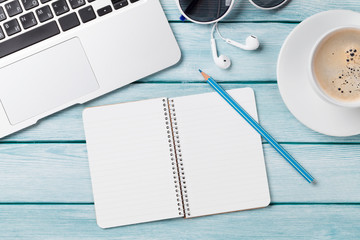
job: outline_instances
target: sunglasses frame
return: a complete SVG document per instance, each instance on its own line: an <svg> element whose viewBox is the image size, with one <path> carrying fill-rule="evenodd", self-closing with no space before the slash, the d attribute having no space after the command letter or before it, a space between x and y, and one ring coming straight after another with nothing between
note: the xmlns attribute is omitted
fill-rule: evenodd
<svg viewBox="0 0 360 240"><path fill-rule="evenodd" d="M273 7L267 8L262 7L254 3L253 0L249 0L250 3L254 6L260 9L265 10L271 10L276 9L287 3L289 0L286 0L282 2L283 3L277 5Z"/></svg>
<svg viewBox="0 0 360 240"><path fill-rule="evenodd" d="M234 6L235 2L235 0L231 0L231 3L227 11L219 18L215 20L207 22L202 22L191 19L190 17L185 14L180 5L180 0L176 0L177 6L183 16L188 20L195 23L202 24L210 24L218 22L228 15L230 11L231 11Z"/></svg>

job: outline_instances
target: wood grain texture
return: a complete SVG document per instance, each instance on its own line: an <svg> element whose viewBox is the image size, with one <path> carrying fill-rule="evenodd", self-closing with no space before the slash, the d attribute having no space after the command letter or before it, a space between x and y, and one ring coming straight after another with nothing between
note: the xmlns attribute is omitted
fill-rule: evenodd
<svg viewBox="0 0 360 240"><path fill-rule="evenodd" d="M360 218L360 210L359 206L317 205L298 205L294 206L282 205L277 205L262 209L188 219L174 219L103 230L96 226L93 205L39 205L0 205L0 236L1 240L25 239L37 240L42 239L104 239L108 240L115 239L147 240L158 239L209 239L226 239L230 240L241 239L274 239L278 240L299 239L358 239L360 232L358 225Z"/></svg>
<svg viewBox="0 0 360 240"><path fill-rule="evenodd" d="M360 11L360 6L358 0L345 0L341 1L327 0L289 0L288 4L281 8L276 10L267 11L259 9L250 4L249 0L237 0L232 11L223 21L239 21L243 22L256 21L290 21L299 22L316 13L323 11L337 9L344 9L356 11ZM161 0L165 12L170 21L179 21L180 14L176 4L175 0Z"/></svg>
<svg viewBox="0 0 360 240"><path fill-rule="evenodd" d="M84 105L78 105L40 121L37 125L24 130L0 141L68 141L85 140L82 123L82 111L85 107L94 106L147 99L166 96L171 97L180 96L203 93L212 91L211 87L205 84L133 84ZM278 141L285 142L360 142L360 135L346 138L331 137L316 133L304 126L292 116L284 104L279 94L278 89L276 84L222 84L226 89L230 89L244 87L252 87L255 91L260 122Z"/></svg>
<svg viewBox="0 0 360 240"><path fill-rule="evenodd" d="M26 202L69 203L92 203L91 187L86 148L85 144L1 144L0 149L0 203L9 203L13 202L22 203ZM274 203L287 203L291 202L314 203L360 203L360 148L355 145L299 145L287 144L283 145L317 180L317 184L309 184L267 143L264 148L272 201Z"/></svg>
<svg viewBox="0 0 360 240"><path fill-rule="evenodd" d="M201 77L198 73L199 68L212 75L219 81L263 81L276 80L276 65L279 51L283 42L291 31L298 24L286 23L232 23L220 24L220 31L226 37L244 43L247 36L252 34L257 36L262 45L257 51L245 51L226 43L222 40L218 38L217 45L218 53L226 55L232 60L232 65L229 69L225 70L218 68L214 63L211 52L210 41L210 36L211 26L207 25L176 23L172 23L171 25L182 52L182 59L177 65L161 72L144 79L140 82L152 82L156 81L171 82L177 81L184 82L202 81Z"/></svg>
<svg viewBox="0 0 360 240"><path fill-rule="evenodd" d="M336 1L332 0L291 0L284 8L273 11L265 11L254 8L247 0L239 0L234 9L219 29L227 37L242 43L249 34L257 35L261 42L261 49L253 52L242 51L217 40L219 52L230 57L234 65L228 70L221 70L214 65L210 51L210 26L178 22L179 13L173 0L160 0L183 53L182 60L175 66L84 105L78 105L43 120L39 124L0 141L0 240L27 239L147 239L297 239L359 239L360 204L360 147L360 136L337 138L325 136L308 129L296 120L289 112L282 101L276 83L276 64L279 51L286 37L299 22L318 12L334 9L345 9L360 11L359 0ZM272 202L277 204L264 209L197 218L189 220L177 219L106 230L96 227L86 149L84 141L81 113L84 107L162 97L173 97L212 91L206 84L199 84L203 80L197 71L198 67L208 72L218 81L227 83L223 85L227 89L249 86L255 89L260 122L278 141L290 143L283 146L319 181L314 186L306 183L268 144L264 144L265 155L271 192ZM16 142L36 142L22 144Z"/></svg>

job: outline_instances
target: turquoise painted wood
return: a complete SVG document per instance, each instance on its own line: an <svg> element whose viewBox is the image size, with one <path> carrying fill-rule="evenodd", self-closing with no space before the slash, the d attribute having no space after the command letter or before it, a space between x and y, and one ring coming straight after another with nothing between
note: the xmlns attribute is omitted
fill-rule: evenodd
<svg viewBox="0 0 360 240"><path fill-rule="evenodd" d="M86 149L85 144L0 144L0 151L0 203L35 203L39 202L48 203L93 203ZM327 145L317 144L286 144L282 145L317 179L317 184L308 184L283 158L269 145L265 143L264 150L269 182L270 186L272 203L360 203L360 149L358 145L349 145L331 144Z"/></svg>
<svg viewBox="0 0 360 240"><path fill-rule="evenodd" d="M49 239L79 239L96 240L100 239L109 240L115 239L142 240L152 240L159 239L164 240L173 239L206 240L224 239L228 240L249 239L253 240L268 239L284 240L295 239L347 239L359 239L360 229L357 224L360 220L360 207L352 205L277 205L262 209L190 219L175 219L104 230L99 228L96 224L93 205L0 205L2 220L6 217L6 221L0 221L0 227L2 234L1 240L26 239L36 240Z"/></svg>
<svg viewBox="0 0 360 240"><path fill-rule="evenodd" d="M239 21L243 22L262 21L283 21L298 22L316 13L323 11L337 9L343 9L356 11L360 11L360 6L358 0L344 0L340 1L330 0L291 0L284 8L270 11L266 11L258 9L251 5L248 0L236 0L233 12L224 21ZM169 20L174 21L179 21L179 12L176 6L175 0L161 0L164 9Z"/></svg>
<svg viewBox="0 0 360 240"><path fill-rule="evenodd" d="M292 116L282 101L276 83L276 61L281 46L286 37L302 20L318 12L333 9L346 9L360 12L360 2L356 0L291 0L284 8L274 11L265 11L254 8L247 0L238 0L234 10L220 27L223 34L232 39L242 41L250 34L257 34L262 44L261 50L254 52L241 51L218 40L218 51L231 57L234 65L227 71L216 68L211 59L209 38L211 26L202 26L187 22L183 23L178 20L179 14L174 0L161 0L166 14L182 49L183 59L174 67L146 78L84 105L78 105L43 120L39 124L0 140L0 239L128 239L326 239L359 239L360 169L360 136L338 138L321 135L305 127ZM260 122L318 180L317 184L309 186L268 144L264 143L264 151L273 204L269 208L198 218L189 220L177 219L104 230L97 227L95 218L81 113L85 107L161 97L175 97L212 91L197 72L198 67L208 72L227 89L243 87L251 87L255 90Z"/></svg>
<svg viewBox="0 0 360 240"><path fill-rule="evenodd" d="M133 84L84 105L78 105L41 121L39 124L7 138L0 140L0 142L19 141L85 141L82 123L82 111L85 107L146 99L160 97L174 97L209 92L213 90L205 83L201 84L197 83L187 84L142 84ZM244 87L252 87L255 91L260 122L279 142L360 142L360 136L349 137L345 138L331 137L319 134L305 127L293 117L286 107L281 98L276 84L222 84L226 89L230 89ZM197 70L197 73L201 79L201 76Z"/></svg>
<svg viewBox="0 0 360 240"><path fill-rule="evenodd" d="M232 61L232 66L226 70L222 70L215 65L212 59L210 44L210 37L211 25L201 25L190 23L185 24L179 23L171 23L174 33L179 42L183 54L182 59L176 66L141 81L143 82L156 81L174 82L175 81L187 82L202 81L197 71L200 67L203 71L211 73L218 81L272 81L276 80L276 64L279 51L283 42L287 36L297 24L295 23L229 23L219 24L219 28L222 34L228 38L241 42L245 41L246 37L252 34L257 36L262 45L258 51L244 51L225 43L222 39L218 39L217 44L217 48L220 53L229 56Z"/></svg>

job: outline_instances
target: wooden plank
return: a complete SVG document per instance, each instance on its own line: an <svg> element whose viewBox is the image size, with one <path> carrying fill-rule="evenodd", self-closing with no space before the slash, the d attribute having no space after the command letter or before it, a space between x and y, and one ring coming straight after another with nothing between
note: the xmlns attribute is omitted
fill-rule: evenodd
<svg viewBox="0 0 360 240"><path fill-rule="evenodd" d="M39 122L39 124L22 131L0 141L66 141L85 140L82 123L82 111L84 107L94 106L147 99L166 96L171 97L188 95L208 92L213 90L206 84L133 84L84 105L78 105L50 117ZM230 89L244 87L248 86L254 88L256 96L259 115L261 124L279 141L284 142L360 142L360 135L352 137L344 138L331 137L319 134L305 127L293 117L284 104L279 94L278 89L276 84L222 84L226 89Z"/></svg>
<svg viewBox="0 0 360 240"><path fill-rule="evenodd" d="M297 21L301 21L314 14L322 11L338 9L344 9L356 11L360 11L360 6L357 0L345 0L341 1L325 0L312 1L306 0L289 0L289 3L280 9L269 11L265 11L257 8L250 4L250 2L246 0L237 1L230 15L225 18L224 21ZM179 21L180 14L175 1L161 0L165 13L170 21Z"/></svg>
<svg viewBox="0 0 360 240"><path fill-rule="evenodd" d="M86 149L85 144L0 144L0 203L44 202L89 203L93 201L92 196ZM351 203L360 203L360 148L356 145L304 145L284 144L284 146L317 180L317 184L309 184L281 157L267 143L264 148L272 201L274 203Z"/></svg>
<svg viewBox="0 0 360 240"><path fill-rule="evenodd" d="M219 54L227 55L232 60L232 66L226 70L222 70L215 65L212 57L210 43L210 36L211 26L207 25L192 24L172 23L171 26L178 41L182 54L182 59L177 65L159 73L146 78L140 81L144 82L163 81L168 82L179 81L183 82L196 81L202 81L201 77L198 73L198 68L208 72L220 81L260 81L276 80L276 64L279 51L284 40L290 32L298 24L280 23L229 23L220 25L220 31L226 37L244 43L247 36L252 34L257 36L262 45L257 51L246 51L230 45L218 38L217 47Z"/></svg>
<svg viewBox="0 0 360 240"><path fill-rule="evenodd" d="M104 239L108 240L113 239L190 239L194 240L199 239L252 239L285 239L358 239L360 232L358 225L360 218L360 208L356 206L320 205L277 205L262 209L203 217L191 219L181 219L166 220L104 230L96 226L94 210L92 205L1 205L0 210L0 236L1 240L25 239L37 240L42 239Z"/></svg>

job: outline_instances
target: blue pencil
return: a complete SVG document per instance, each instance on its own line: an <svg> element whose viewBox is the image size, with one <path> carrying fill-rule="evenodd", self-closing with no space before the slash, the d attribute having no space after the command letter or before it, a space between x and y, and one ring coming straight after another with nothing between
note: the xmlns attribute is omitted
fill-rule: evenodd
<svg viewBox="0 0 360 240"><path fill-rule="evenodd" d="M202 74L204 78L217 93L226 101L246 120L264 139L268 141L271 146L293 167L310 183L314 181L314 179L295 159L279 144L276 141L267 131L248 114L229 94L212 78L203 72L199 69L200 73Z"/></svg>

